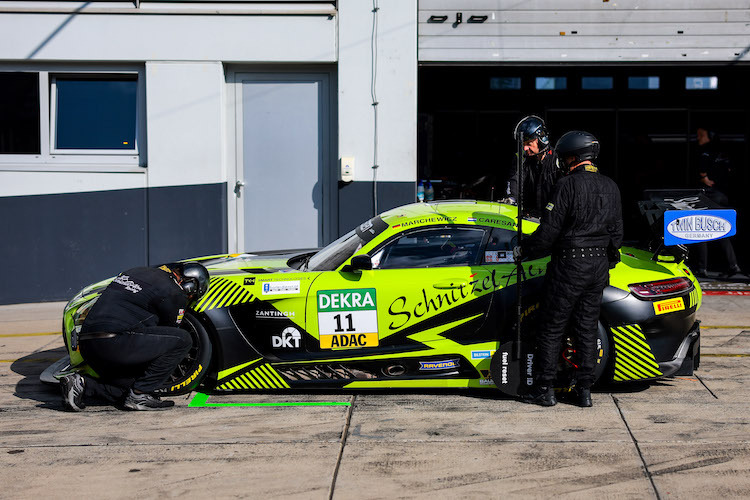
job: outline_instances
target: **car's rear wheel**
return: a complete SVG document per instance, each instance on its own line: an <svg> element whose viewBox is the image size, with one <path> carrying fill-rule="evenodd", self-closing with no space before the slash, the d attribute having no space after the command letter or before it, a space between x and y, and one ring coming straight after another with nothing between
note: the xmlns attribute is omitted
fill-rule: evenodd
<svg viewBox="0 0 750 500"><path fill-rule="evenodd" d="M193 344L187 355L178 365L163 388L156 391L161 395L177 395L187 393L198 387L201 381L208 371L212 353L212 347L210 338L205 328L193 314L186 312L180 327L190 333Z"/></svg>

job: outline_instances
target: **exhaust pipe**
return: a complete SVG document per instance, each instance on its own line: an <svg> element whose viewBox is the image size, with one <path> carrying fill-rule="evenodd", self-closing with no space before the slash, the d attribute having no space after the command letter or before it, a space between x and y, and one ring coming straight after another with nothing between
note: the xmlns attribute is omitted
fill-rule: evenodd
<svg viewBox="0 0 750 500"><path fill-rule="evenodd" d="M391 377L396 377L404 375L406 373L406 369L403 365L397 364L395 365L391 365L386 367L382 370L385 375Z"/></svg>

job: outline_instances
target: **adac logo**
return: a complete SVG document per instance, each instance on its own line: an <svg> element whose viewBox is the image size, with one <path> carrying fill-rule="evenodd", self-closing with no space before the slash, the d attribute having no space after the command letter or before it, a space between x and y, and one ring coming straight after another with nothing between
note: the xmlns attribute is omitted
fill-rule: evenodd
<svg viewBox="0 0 750 500"><path fill-rule="evenodd" d="M443 361L420 361L420 370L441 370L458 368L458 360L447 360Z"/></svg>
<svg viewBox="0 0 750 500"><path fill-rule="evenodd" d="M287 327L282 331L280 335L271 337L273 348L300 348L301 334L295 327Z"/></svg>

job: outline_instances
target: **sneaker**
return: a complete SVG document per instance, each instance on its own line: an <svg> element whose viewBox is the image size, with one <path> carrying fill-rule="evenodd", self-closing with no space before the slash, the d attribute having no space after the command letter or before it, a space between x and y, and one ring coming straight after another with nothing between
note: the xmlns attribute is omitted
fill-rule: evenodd
<svg viewBox="0 0 750 500"><path fill-rule="evenodd" d="M134 393L131 388L123 403L125 409L137 411L144 410L159 410L171 408L174 404L174 402L170 400L163 401L158 397L147 393L139 394Z"/></svg>
<svg viewBox="0 0 750 500"><path fill-rule="evenodd" d="M64 375L60 380L60 387L64 405L67 410L72 411L82 411L85 407L83 400L85 385L85 380L81 375L74 373L75 374Z"/></svg>
<svg viewBox="0 0 750 500"><path fill-rule="evenodd" d="M731 267L720 276L723 278L730 278L735 275L742 274L742 269L738 266L736 265Z"/></svg>
<svg viewBox="0 0 750 500"><path fill-rule="evenodd" d="M529 393L520 396L520 401L522 402L544 406L553 406L557 404L557 401L555 397L554 389L550 386L538 386L534 385Z"/></svg>

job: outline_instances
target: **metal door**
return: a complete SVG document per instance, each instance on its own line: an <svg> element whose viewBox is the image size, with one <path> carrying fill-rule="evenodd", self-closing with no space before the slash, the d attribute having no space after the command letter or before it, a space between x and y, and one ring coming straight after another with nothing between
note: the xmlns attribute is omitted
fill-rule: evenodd
<svg viewBox="0 0 750 500"><path fill-rule="evenodd" d="M329 228L324 227L330 203L330 154L331 118L329 89L331 76L327 73L242 73L237 75L238 126L237 197L238 250L243 251L320 247L327 241Z"/></svg>

